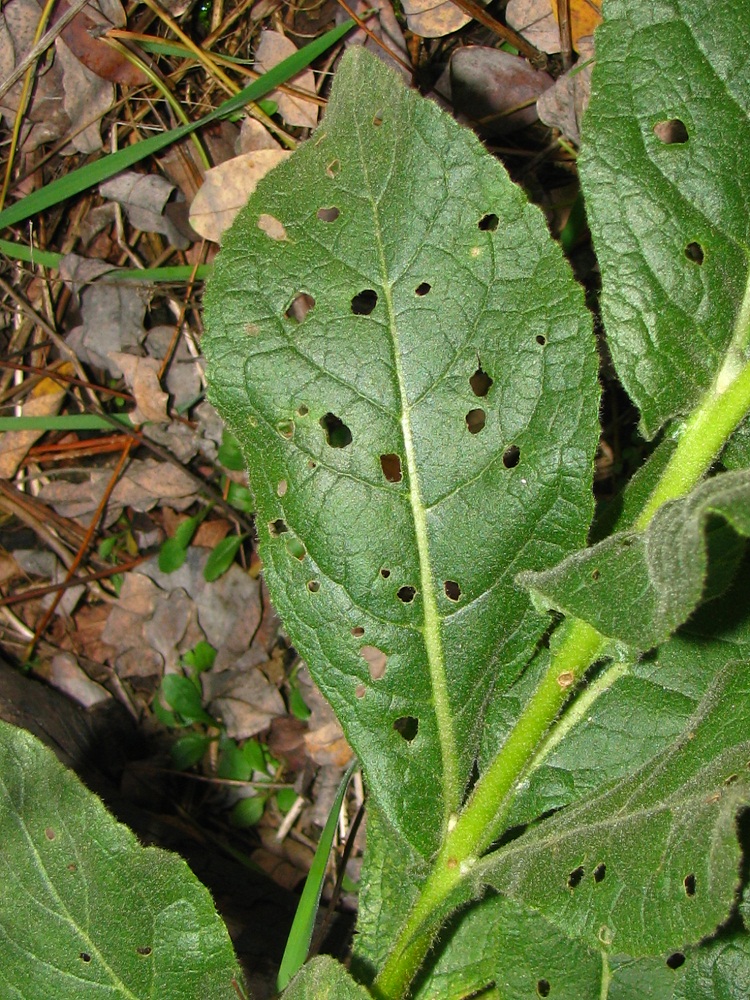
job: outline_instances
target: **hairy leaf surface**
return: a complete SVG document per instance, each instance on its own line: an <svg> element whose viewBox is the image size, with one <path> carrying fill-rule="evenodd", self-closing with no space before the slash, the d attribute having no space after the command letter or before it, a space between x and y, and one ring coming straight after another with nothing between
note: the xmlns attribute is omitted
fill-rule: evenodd
<svg viewBox="0 0 750 1000"><path fill-rule="evenodd" d="M606 6L606 22L597 30L591 101L584 125L580 169L588 217L602 274L602 311L609 347L619 376L641 412L643 430L651 438L668 419L691 411L709 387L726 384L742 364L750 335L750 287L748 283L748 250L750 243L750 75L747 71L750 25L746 5L723 0L706 16L705 0L660 0L657 4L612 0Z"/></svg>
<svg viewBox="0 0 750 1000"><path fill-rule="evenodd" d="M460 805L477 752L487 699L510 685L531 654L546 624L512 580L521 569L550 567L583 543L591 514L591 462L596 440L596 356L581 295L540 214L467 130L402 85L394 74L366 52L354 49L342 61L324 123L309 142L263 181L226 238L206 300L206 351L213 400L243 447L256 504L260 548L271 593L292 639L339 716L364 768L370 789L394 827L425 857L436 848L450 813Z"/></svg>
<svg viewBox="0 0 750 1000"><path fill-rule="evenodd" d="M283 993L285 1000L367 1000L371 996L362 986L358 985L342 965L328 956L318 956L303 967Z"/></svg>
<svg viewBox="0 0 750 1000"><path fill-rule="evenodd" d="M667 638L686 621L702 600L730 582L744 550L736 535L746 538L750 535L750 472L740 471L721 475L701 483L686 498L661 507L645 531L618 533L593 546L567 557L560 565L541 573L527 572L519 575L519 582L529 587L538 606L556 609L585 620L609 638L618 639L635 649L648 649ZM712 587L706 587L709 570L709 548L711 552ZM730 525L732 532L725 532L723 525Z"/></svg>
<svg viewBox="0 0 750 1000"><path fill-rule="evenodd" d="M0 721L0 996L32 1000L53 995L58 1000L121 998L127 1000L204 998L208 1000L235 1000L241 976L226 928L215 909L210 895L179 856L154 848L143 848L128 829L115 821L100 801L31 734Z"/></svg>

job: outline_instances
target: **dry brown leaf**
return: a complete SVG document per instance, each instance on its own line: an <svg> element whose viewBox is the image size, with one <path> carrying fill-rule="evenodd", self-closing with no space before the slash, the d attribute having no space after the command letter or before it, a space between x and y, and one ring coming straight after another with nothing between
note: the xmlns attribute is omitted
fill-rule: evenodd
<svg viewBox="0 0 750 1000"><path fill-rule="evenodd" d="M117 50L100 37L111 27L125 28L126 18L120 0L108 0L104 3L89 2L62 31L62 38L75 56L95 75L113 83L132 86L146 83L147 79L144 73ZM71 7L67 0L58 0L49 24L53 24Z"/></svg>
<svg viewBox="0 0 750 1000"><path fill-rule="evenodd" d="M169 418L166 409L169 397L161 388L159 378L160 362L154 358L143 358L124 353L114 353L110 357L122 370L126 383L135 398L136 407L129 415L133 423L137 425L149 422L167 422Z"/></svg>
<svg viewBox="0 0 750 1000"><path fill-rule="evenodd" d="M471 21L472 18L451 2L438 2L438 0L403 0L402 4L409 28L413 33L422 37L440 37L456 31Z"/></svg>
<svg viewBox="0 0 750 1000"><path fill-rule="evenodd" d="M248 116L241 122L240 134L235 145L235 153L239 155L269 149L277 150L282 148L280 144L262 123L255 118Z"/></svg>
<svg viewBox="0 0 750 1000"><path fill-rule="evenodd" d="M218 671L211 670L201 675L204 697L213 716L223 721L227 734L234 739L246 739L268 729L273 719L286 713L286 709L280 693L267 679L258 668L249 670L245 669Z"/></svg>
<svg viewBox="0 0 750 1000"><path fill-rule="evenodd" d="M318 124L318 105L313 102L290 96L281 91L276 90L269 93L266 98L276 102L279 114L289 125L312 128ZM255 53L255 69L261 73L267 72L283 60L297 52L297 48L290 39L276 31L266 30L261 33L261 39ZM316 95L315 80L312 70L306 69L288 81L293 88Z"/></svg>
<svg viewBox="0 0 750 1000"><path fill-rule="evenodd" d="M231 224L239 211L245 204L261 178L271 169L290 155L289 151L266 149L240 155L207 171L203 185L194 199L190 211L190 222L194 230L206 239L219 242L222 234Z"/></svg>
<svg viewBox="0 0 750 1000"><path fill-rule="evenodd" d="M573 47L577 52L582 53L579 43L582 38L592 38L596 26L602 21L601 4L598 0L569 0L570 9L571 33ZM559 21L559 0L551 0L556 21Z"/></svg>
<svg viewBox="0 0 750 1000"><path fill-rule="evenodd" d="M532 123L537 119L536 101L540 94L553 85L553 79L547 73L534 70L525 59L497 49L481 46L467 46L454 51L450 64L451 91L455 109L479 125L480 132L487 136L501 136Z"/></svg>
<svg viewBox="0 0 750 1000"><path fill-rule="evenodd" d="M559 130L577 144L580 140L580 124L590 96L592 64L580 69L578 64L557 80L554 85L538 99L537 108L540 119L546 124ZM588 60L593 54L593 39L580 38L578 42L580 53L579 63Z"/></svg>
<svg viewBox="0 0 750 1000"><path fill-rule="evenodd" d="M538 49L549 54L561 52L561 44L558 20L558 0L509 0L506 9L506 17L507 23ZM580 53L579 39L592 35L595 27L601 20L601 4L596 0L570 0L571 34L574 49Z"/></svg>
<svg viewBox="0 0 750 1000"><path fill-rule="evenodd" d="M0 478L9 479L14 475L31 447L46 432L43 430L21 430L6 432L0 435ZM66 394L66 390L59 383L49 378L43 378L33 389L22 406L22 415L27 416L48 416L58 413ZM59 369L62 374L73 375L73 365L67 362Z"/></svg>
<svg viewBox="0 0 750 1000"><path fill-rule="evenodd" d="M125 171L99 186L102 197L118 202L125 211L132 226L143 231L163 234L171 245L178 249L186 249L194 238L178 215L180 207L186 208L185 196L169 181L157 174L141 174L134 171Z"/></svg>
<svg viewBox="0 0 750 1000"><path fill-rule="evenodd" d="M67 651L56 655L49 663L38 666L34 672L45 678L48 683L87 709L111 698L110 694L99 684L91 680L79 665L75 656Z"/></svg>
<svg viewBox="0 0 750 1000"><path fill-rule="evenodd" d="M134 286L108 284L104 282L99 282L86 288L81 295L81 307L82 325L74 328L66 337L66 342L84 363L99 368L107 369L114 378L122 377L122 370L111 358L119 352L134 353L138 351L146 335L144 320L149 294L147 290Z"/></svg>

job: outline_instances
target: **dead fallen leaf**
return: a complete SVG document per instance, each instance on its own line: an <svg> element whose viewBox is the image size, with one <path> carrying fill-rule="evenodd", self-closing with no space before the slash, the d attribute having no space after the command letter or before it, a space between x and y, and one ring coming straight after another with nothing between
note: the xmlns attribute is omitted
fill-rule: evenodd
<svg viewBox="0 0 750 1000"><path fill-rule="evenodd" d="M10 479L15 473L31 447L45 432L44 430L22 430L6 432L0 435L0 479ZM66 390L60 383L48 378L43 378L33 389L22 405L22 416L48 416L58 413L66 394ZM60 367L61 374L73 375L73 366L67 362Z"/></svg>
<svg viewBox="0 0 750 1000"><path fill-rule="evenodd" d="M506 22L537 48L548 54L561 52L561 45L558 18L558 0L509 0L506 9ZM574 49L581 54L580 39L592 35L595 27L601 20L601 4L596 0L570 0L571 34Z"/></svg>
<svg viewBox="0 0 750 1000"><path fill-rule="evenodd" d="M169 417L166 409L169 398L168 394L162 390L159 380L160 362L154 358L143 358L121 352L111 355L111 359L121 368L127 385L135 398L136 407L129 415L133 423L137 425L149 422L159 423L168 421Z"/></svg>
<svg viewBox="0 0 750 1000"><path fill-rule="evenodd" d="M593 57L593 39L580 38L578 43L581 54L577 64L555 82L554 86L541 95L537 103L537 109L541 120L546 124L559 130L577 144L580 140L580 124L590 96L592 65L585 66L581 69L579 65Z"/></svg>
<svg viewBox="0 0 750 1000"><path fill-rule="evenodd" d="M409 29L415 34L421 37L440 37L456 31L470 22L472 18L453 3L436 0L402 0L402 5Z"/></svg>
<svg viewBox="0 0 750 1000"><path fill-rule="evenodd" d="M147 83L147 76L123 55L100 37L111 27L126 27L126 17L119 0L105 0L105 2L89 2L62 31L62 38L71 51L91 72L105 80L123 85L134 86ZM49 25L53 24L71 7L66 0L57 0Z"/></svg>
<svg viewBox="0 0 750 1000"><path fill-rule="evenodd" d="M582 53L579 42L583 38L589 38L593 37L594 30L602 20L601 3L596 0L569 0L570 10L571 32L573 47L577 52ZM556 21L559 22L559 0L551 0Z"/></svg>
<svg viewBox="0 0 750 1000"><path fill-rule="evenodd" d="M141 174L134 171L125 171L99 186L102 197L118 202L125 211L132 226L142 231L163 234L171 245L178 249L186 249L193 240L192 235L177 211L183 205L186 211L186 201L184 195L169 181L157 174Z"/></svg>
<svg viewBox="0 0 750 1000"><path fill-rule="evenodd" d="M91 680L79 664L75 656L68 651L55 655L50 663L42 664L35 668L35 673L44 678L51 686L56 688L87 709L110 699L111 695L101 685Z"/></svg>
<svg viewBox="0 0 750 1000"><path fill-rule="evenodd" d="M66 342L85 364L108 370L114 378L122 377L122 370L112 358L119 353L142 353L140 347L146 335L144 319L149 296L148 291L135 285L116 285L99 282L86 288L81 295L81 307L82 325L74 328L66 337Z"/></svg>
<svg viewBox="0 0 750 1000"><path fill-rule="evenodd" d="M278 149L266 149L240 155L207 171L203 185L194 199L190 209L190 222L194 230L205 239L219 242L222 234L230 226L237 214L244 205L262 177L275 166L290 155L289 151Z"/></svg>
<svg viewBox="0 0 750 1000"><path fill-rule="evenodd" d="M223 518L215 518L203 521L199 527L193 539L193 545L212 549L227 536L232 527L229 521Z"/></svg>
<svg viewBox="0 0 750 1000"><path fill-rule="evenodd" d="M262 123L253 117L247 116L242 121L239 136L235 144L235 154L239 155L269 149L277 150L282 148L280 144Z"/></svg>
<svg viewBox="0 0 750 1000"><path fill-rule="evenodd" d="M312 128L318 124L318 104L291 96L277 89L269 93L266 99L276 102L279 114L289 125ZM261 73L265 73L286 58L297 53L297 48L290 39L278 32L270 30L264 30L261 35L261 39L255 53L255 69ZM299 90L308 92L312 95L316 94L314 73L309 68L289 80L289 85Z"/></svg>
<svg viewBox="0 0 750 1000"><path fill-rule="evenodd" d="M389 55L390 52L397 53L406 64L410 66L411 62L404 36L395 14L390 0L354 0L350 5L352 11L362 18L366 18L369 34L360 29L347 33L344 44L347 48L355 45L364 46L372 51L403 76L411 83L410 75L403 65ZM340 6L337 10L336 21L339 25L348 15ZM373 40L373 36L382 43L384 49ZM377 19L372 16L372 12L377 12Z"/></svg>
<svg viewBox="0 0 750 1000"><path fill-rule="evenodd" d="M286 708L278 690L270 684L261 671L257 668L219 671L211 670L201 675L204 696L210 713L222 721L229 736L235 739L246 739L268 729L273 719L286 713Z"/></svg>
<svg viewBox="0 0 750 1000"><path fill-rule="evenodd" d="M525 59L497 49L481 46L467 46L454 51L450 64L452 98L456 111L466 116L479 126L481 134L493 137L509 133L534 122L537 118L536 101L540 94L553 85L553 80L547 73L534 70Z"/></svg>

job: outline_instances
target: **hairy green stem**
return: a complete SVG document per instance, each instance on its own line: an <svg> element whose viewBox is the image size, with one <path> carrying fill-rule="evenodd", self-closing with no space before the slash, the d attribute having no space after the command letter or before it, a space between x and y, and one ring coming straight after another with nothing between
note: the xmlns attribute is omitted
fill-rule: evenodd
<svg viewBox="0 0 750 1000"><path fill-rule="evenodd" d="M446 915L446 901L500 833L514 789L548 730L587 669L604 652L608 639L582 620L570 619L564 626L566 631L546 673L493 762L481 777L460 815L452 818L446 837L420 895L405 924L390 955L370 989L377 1000L399 1000L406 995ZM723 372L687 421L675 451L635 524L637 530L644 530L662 504L688 494L708 470L735 429L750 409L750 363L744 363L729 380Z"/></svg>

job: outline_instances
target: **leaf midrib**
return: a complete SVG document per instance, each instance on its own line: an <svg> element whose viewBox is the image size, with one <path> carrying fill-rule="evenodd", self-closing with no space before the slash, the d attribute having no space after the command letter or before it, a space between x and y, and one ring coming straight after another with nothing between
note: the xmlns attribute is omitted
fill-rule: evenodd
<svg viewBox="0 0 750 1000"><path fill-rule="evenodd" d="M426 516L427 509L422 498L416 453L411 423L411 407L408 402L400 349L399 333L386 258L378 205L370 180L360 126L357 120L356 129L365 188L371 207L381 280L393 350L394 371L396 375L401 406L401 422L407 470L409 498L412 511L420 568L420 582L423 605L423 625L421 629L428 662L442 763L443 817L445 827L452 813L458 810L462 790L458 772L454 732L447 681L445 659L441 629L441 620L436 600Z"/></svg>

